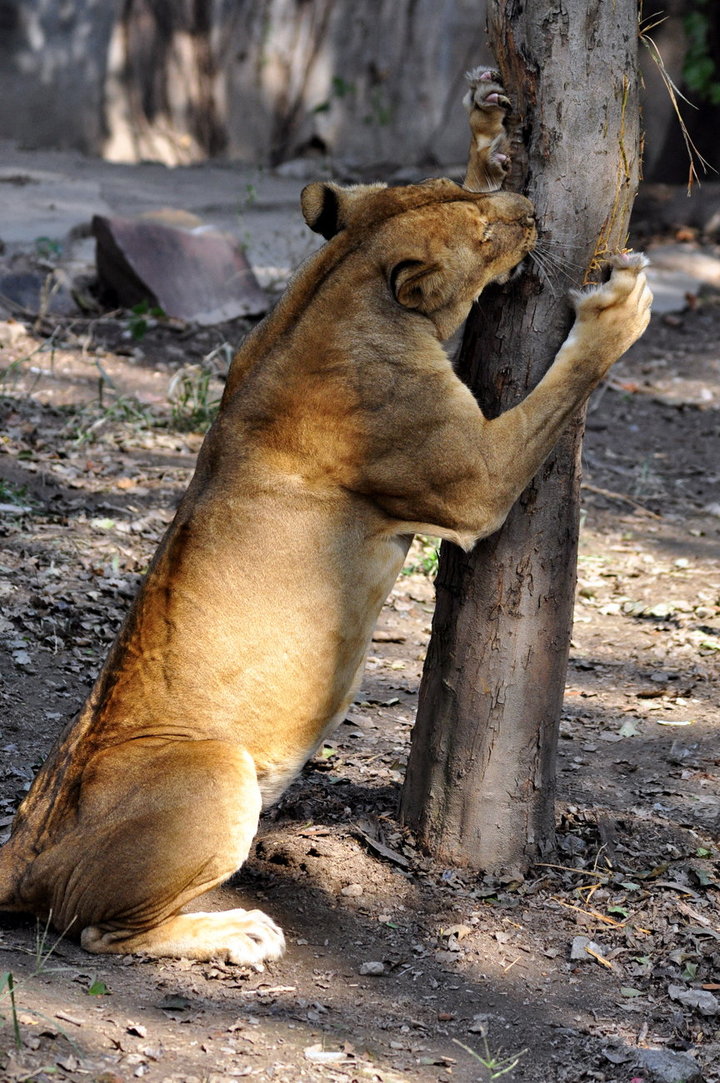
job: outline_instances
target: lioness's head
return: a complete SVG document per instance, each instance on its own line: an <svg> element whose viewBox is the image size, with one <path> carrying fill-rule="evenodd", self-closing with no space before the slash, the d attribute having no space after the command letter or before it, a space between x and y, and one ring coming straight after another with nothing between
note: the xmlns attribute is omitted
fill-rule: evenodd
<svg viewBox="0 0 720 1083"><path fill-rule="evenodd" d="M302 193L302 211L309 227L346 251L361 249L367 262L379 270L393 299L400 305L432 319L440 338L448 337L466 316L470 306L489 282L502 281L535 245L536 233L532 204L525 198L510 192L475 193L448 180L442 179L392 189L380 184L345 187L318 181L307 186Z"/></svg>

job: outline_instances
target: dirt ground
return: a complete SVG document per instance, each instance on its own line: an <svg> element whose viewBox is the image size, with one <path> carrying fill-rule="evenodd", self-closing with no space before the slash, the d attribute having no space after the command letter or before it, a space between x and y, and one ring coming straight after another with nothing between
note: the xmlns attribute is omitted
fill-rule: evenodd
<svg viewBox="0 0 720 1083"><path fill-rule="evenodd" d="M659 318L590 404L584 468L584 507L575 630L560 743L557 853L522 882L502 882L439 866L418 853L394 817L433 609L432 553L417 544L383 611L360 694L343 726L265 819L252 860L211 905L260 905L283 924L289 942L285 959L259 972L216 963L94 957L29 920L4 919L0 936L0 1074L3 1080L201 1083L244 1077L279 1080L476 1081L498 1079L544 1083L720 1080L720 887L717 680L720 663L720 305L710 296L678 316ZM13 812L56 733L77 710L184 486L239 325L193 333L176 326L138 327L122 314L110 318L2 325L0 476L0 699L1 703L0 830L7 835Z"/></svg>

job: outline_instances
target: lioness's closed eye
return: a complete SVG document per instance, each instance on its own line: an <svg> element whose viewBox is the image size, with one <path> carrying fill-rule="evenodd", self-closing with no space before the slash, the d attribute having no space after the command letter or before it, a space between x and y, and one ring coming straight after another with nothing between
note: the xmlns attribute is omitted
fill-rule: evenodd
<svg viewBox="0 0 720 1083"><path fill-rule="evenodd" d="M477 70L471 77L468 105L473 139L465 187L443 179L400 188L311 184L301 194L305 220L328 241L297 273L273 313L249 335L233 361L217 420L205 438L194 477L82 711L58 741L18 812L9 843L0 851L0 908L30 911L77 936L90 952L131 952L255 963L280 956L285 944L279 927L260 911L181 913L189 901L231 875L247 857L262 805L274 800L344 714L357 688L373 626L417 529L469 546L498 527L557 439L568 418L648 323L650 299L640 256L616 257L608 284L575 297L576 324L546 376L522 404L494 420L485 419L467 388L457 379L442 346L488 283L505 277L533 247L536 233L531 204L521 196L497 190L508 166L504 95L492 72Z"/></svg>

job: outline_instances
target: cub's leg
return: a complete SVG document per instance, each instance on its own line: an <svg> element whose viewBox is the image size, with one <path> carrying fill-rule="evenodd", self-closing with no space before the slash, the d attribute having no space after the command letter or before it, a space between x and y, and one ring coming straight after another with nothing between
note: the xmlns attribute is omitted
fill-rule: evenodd
<svg viewBox="0 0 720 1083"><path fill-rule="evenodd" d="M94 953L146 953L152 956L182 956L203 960L218 957L239 965L279 958L285 948L283 934L270 918L256 910L181 914L180 909L198 895L226 880L244 862L256 830L262 800L251 755L231 744L212 740L167 740L141 738L96 754L84 770L76 823L71 832L37 858L23 887L25 895L41 896L57 927L79 933L83 947Z"/></svg>
<svg viewBox="0 0 720 1083"><path fill-rule="evenodd" d="M472 135L467 170L464 183L467 188L480 192L497 190L502 186L510 166L510 143L505 122L512 106L499 81L499 73L490 69L479 67L467 73L470 88L462 101L467 110Z"/></svg>

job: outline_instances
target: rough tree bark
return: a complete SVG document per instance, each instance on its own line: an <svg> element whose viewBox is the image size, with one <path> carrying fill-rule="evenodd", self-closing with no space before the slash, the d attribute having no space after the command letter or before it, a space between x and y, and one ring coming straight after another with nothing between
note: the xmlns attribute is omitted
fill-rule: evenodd
<svg viewBox="0 0 720 1083"><path fill-rule="evenodd" d="M437 604L401 806L402 815L428 849L446 860L500 874L517 874L554 846L555 753L571 631L578 525L581 418L577 418L511 513L503 528L467 554L444 543L437 582ZM623 248L638 177L639 133L636 0L563 0L524 4L516 0L489 0L488 30L506 88L517 108L526 154L523 189L536 206L546 260L566 260L564 273L526 273L508 287L486 291L468 321L458 369L489 416L496 416L524 397L546 371L572 322L566 290L582 283L604 253Z"/></svg>

